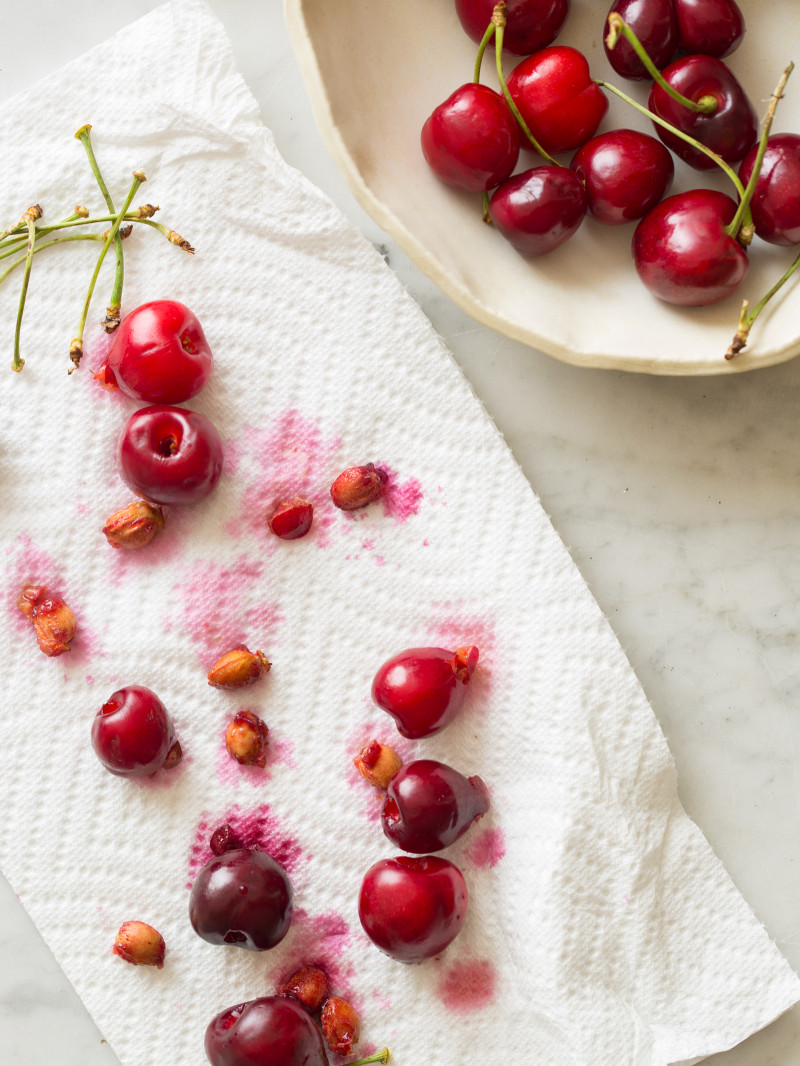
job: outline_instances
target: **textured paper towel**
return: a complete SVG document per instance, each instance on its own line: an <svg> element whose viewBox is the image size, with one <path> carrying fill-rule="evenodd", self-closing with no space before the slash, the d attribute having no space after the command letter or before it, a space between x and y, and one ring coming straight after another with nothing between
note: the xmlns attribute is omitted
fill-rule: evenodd
<svg viewBox="0 0 800 1066"><path fill-rule="evenodd" d="M90 121L100 164L119 203L137 166L151 178L142 191L199 248L194 260L145 230L128 241L125 310L159 296L182 299L199 313L217 358L213 381L192 404L217 423L226 445L226 474L214 496L194 507L170 512L162 540L141 553L115 553L98 532L106 516L130 498L115 472L114 440L135 402L101 390L90 376L105 343L96 326L88 334L86 367L67 378L67 349L97 245L75 244L36 260L23 334L24 373L2 376L3 565L5 666L2 868L124 1065L202 1066L204 1026L219 1009L268 992L295 964L318 960L363 1013L365 1048L390 1044L398 1064L546 1062L553 1066L651 1066L706 1055L740 1040L799 999L797 981L676 799L675 771L663 737L617 642L507 449L428 324L379 256L320 194L282 161L236 68L222 29L203 5L183 0L153 13L6 106L0 124L6 157L1 210L9 222L37 200L54 220L80 203L101 204L74 129ZM472 898L463 934L440 958L410 968L386 959L362 936L355 908L361 873L391 850L377 823L377 797L352 769L351 756L367 738L396 739L390 720L369 703L371 675L387 656L409 645L478 643L482 658L461 717L441 735L399 749L444 760L490 784L493 809L446 855L464 870ZM227 819L285 863L296 888L297 916L285 942L267 954L212 947L193 935L187 916L188 886L207 857L209 831ZM90 719L114 688L133 682L157 690L175 719L186 756L180 769L142 785L103 771L89 747ZM13 599L25 581L46 582L73 604L80 628L72 653L52 661L42 656ZM368 460L390 470L393 488L382 503L350 515L333 510L326 490L341 468ZM263 649L275 665L259 686L233 695L208 688L204 672L222 650L241 641ZM270 725L270 761L264 771L240 768L223 753L226 716L240 705L257 709ZM128 966L109 953L115 929L131 917L154 923L167 938L167 964L161 972ZM263 521L271 500L300 491L317 507L314 532L294 544L271 540ZM0 291L4 351L10 352L17 287L9 280ZM112 278L104 272L92 318L100 317Z"/></svg>

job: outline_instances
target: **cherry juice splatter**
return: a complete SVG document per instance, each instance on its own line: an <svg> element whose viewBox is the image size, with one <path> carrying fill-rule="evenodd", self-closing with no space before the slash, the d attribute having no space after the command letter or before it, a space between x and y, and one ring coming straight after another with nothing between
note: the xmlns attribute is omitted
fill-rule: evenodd
<svg viewBox="0 0 800 1066"><path fill-rule="evenodd" d="M214 857L209 842L213 832L225 823L230 826L238 842L242 847L251 848L258 846L282 866L293 881L299 875L310 856L306 854L298 841L283 830L279 821L265 803L251 808L242 808L238 804L216 815L205 811L198 824L189 850L188 863L189 878L185 887L191 889L198 871Z"/></svg>
<svg viewBox="0 0 800 1066"><path fill-rule="evenodd" d="M492 1003L495 997L497 980L495 968L488 959L468 957L448 965L444 964L440 970L434 990L435 995L450 1012L461 1014L467 1014L484 1009Z"/></svg>
<svg viewBox="0 0 800 1066"><path fill-rule="evenodd" d="M378 464L387 477L386 489L381 501L385 515L394 519L395 523L402 524L418 513L423 496L421 484L418 479L412 476L402 483L398 478L395 472L383 464Z"/></svg>
<svg viewBox="0 0 800 1066"><path fill-rule="evenodd" d="M481 869L494 868L504 857L506 853L505 838L503 830L498 827L487 827L481 830L474 827L464 851L464 858L476 868Z"/></svg>

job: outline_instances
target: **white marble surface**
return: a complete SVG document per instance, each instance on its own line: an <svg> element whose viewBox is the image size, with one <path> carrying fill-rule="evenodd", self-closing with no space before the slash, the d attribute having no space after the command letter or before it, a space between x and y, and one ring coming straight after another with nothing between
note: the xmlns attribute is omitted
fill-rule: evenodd
<svg viewBox="0 0 800 1066"><path fill-rule="evenodd" d="M800 968L800 654L800 387L800 362L725 379L668 379L575 369L510 341L472 322L433 287L356 205L319 139L283 22L281 0L210 0L233 40L240 66L285 157L328 193L373 242L384 247L389 261L441 333L517 458L614 628L663 726L678 766L681 799L721 857L746 898L795 968ZM0 1061L19 1066L111 1066L118 1063L5 882L0 880ZM157 0L51 0L1 1L4 50L0 59L1 101L152 8ZM739 1047L707 1061L714 1066L800 1066L800 1007Z"/></svg>

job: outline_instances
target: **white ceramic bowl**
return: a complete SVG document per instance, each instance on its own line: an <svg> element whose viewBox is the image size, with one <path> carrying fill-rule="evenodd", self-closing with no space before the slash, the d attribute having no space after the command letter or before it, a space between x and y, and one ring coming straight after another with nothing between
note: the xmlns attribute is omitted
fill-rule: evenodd
<svg viewBox="0 0 800 1066"><path fill-rule="evenodd" d="M736 328L743 297L755 303L791 263L795 251L753 242L749 275L739 293L714 307L685 309L667 305L649 294L637 279L629 252L633 226L607 228L587 218L576 235L554 253L536 260L524 260L492 228L481 223L481 197L455 191L438 181L428 169L419 147L419 132L428 114L458 86L471 79L477 46L463 33L450 0L285 0L287 22L321 132L333 157L360 203L434 282L471 316L508 336L573 364L656 373L690 375L735 372L785 361L800 352L800 289L792 281L755 323L747 349L730 362L723 358ZM771 93L800 40L800 7L795 0L738 0L749 26L741 47L727 61L748 92L758 112L763 115ZM593 73L645 101L646 89L616 76L606 59L601 39L610 0L575 0L557 41L583 50ZM789 82L772 131L800 130L800 69ZM678 162L673 191L696 186L733 190L725 175L698 173ZM653 132L648 120L614 97L600 131L623 125ZM497 88L493 54L484 58L483 81ZM519 170L538 159L525 152Z"/></svg>

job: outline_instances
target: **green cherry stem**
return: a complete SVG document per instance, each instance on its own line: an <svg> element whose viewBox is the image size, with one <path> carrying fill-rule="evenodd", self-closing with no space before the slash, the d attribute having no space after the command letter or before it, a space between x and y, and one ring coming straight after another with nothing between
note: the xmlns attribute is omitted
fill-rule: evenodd
<svg viewBox="0 0 800 1066"><path fill-rule="evenodd" d="M368 1066L368 1064L377 1063L388 1063L391 1057L391 1054L388 1048L383 1048L382 1050L370 1056L348 1064L348 1066Z"/></svg>
<svg viewBox="0 0 800 1066"><path fill-rule="evenodd" d="M120 320L121 299L124 276L124 256L121 237L118 233L114 239L116 262L114 286L102 325L106 332L111 333L118 327ZM99 167L94 153L90 135L91 125L87 123L75 133L75 137L80 140L84 148L92 171L102 195L110 212L115 212L115 207Z"/></svg>
<svg viewBox="0 0 800 1066"><path fill-rule="evenodd" d="M798 255L789 268L754 307L750 311L748 299L743 301L737 331L732 342L725 355L725 360L730 360L746 346L750 330L757 317L769 301L790 279L800 265L800 255Z"/></svg>
<svg viewBox="0 0 800 1066"><path fill-rule="evenodd" d="M107 235L99 256L89 285L82 312L77 333L70 346L70 358L73 364L67 372L70 373L79 366L83 351L83 335L89 308L94 290L101 267L110 246L115 239L121 224L139 187L147 179L142 171L134 171L132 184L123 206L119 213L115 217L113 223Z"/></svg>
<svg viewBox="0 0 800 1066"><path fill-rule="evenodd" d="M609 31L606 38L608 49L613 50L621 35L627 40L653 80L674 100L688 109L703 114L714 114L719 106L717 99L710 94L701 97L697 102L684 96L672 87L663 77L634 32L618 13L612 11L608 16Z"/></svg>
<svg viewBox="0 0 800 1066"><path fill-rule="evenodd" d="M78 227L98 223L115 221L116 214L90 216L86 208L76 208L76 213L67 217L59 222L36 228L39 235L46 235L60 229ZM160 208L150 204L145 204L126 213L124 221L143 222L163 231L165 235L172 232L160 224L148 221ZM0 242L0 250L24 243L26 237L14 233Z"/></svg>
<svg viewBox="0 0 800 1066"><path fill-rule="evenodd" d="M55 245L69 242L86 241L105 242L105 234L92 233L94 234L77 234L58 237L48 241L37 241L34 250L35 255ZM18 267L26 262L27 255L22 255L14 261L0 273L0 284ZM6 258L15 253L7 250L0 258ZM124 239L129 233L126 227L126 232L120 231Z"/></svg>
<svg viewBox="0 0 800 1066"><path fill-rule="evenodd" d="M489 43L495 32L495 23L491 21L480 43L474 69L473 78L474 84L479 84L480 80L481 70L484 54Z"/></svg>
<svg viewBox="0 0 800 1066"><path fill-rule="evenodd" d="M21 326L25 305L36 239L35 221L41 217L42 210L38 205L34 205L23 214L22 219L26 223L28 231L28 241L24 272L15 327L13 358L11 368L16 372L22 371L25 361L20 354L20 340Z"/></svg>

